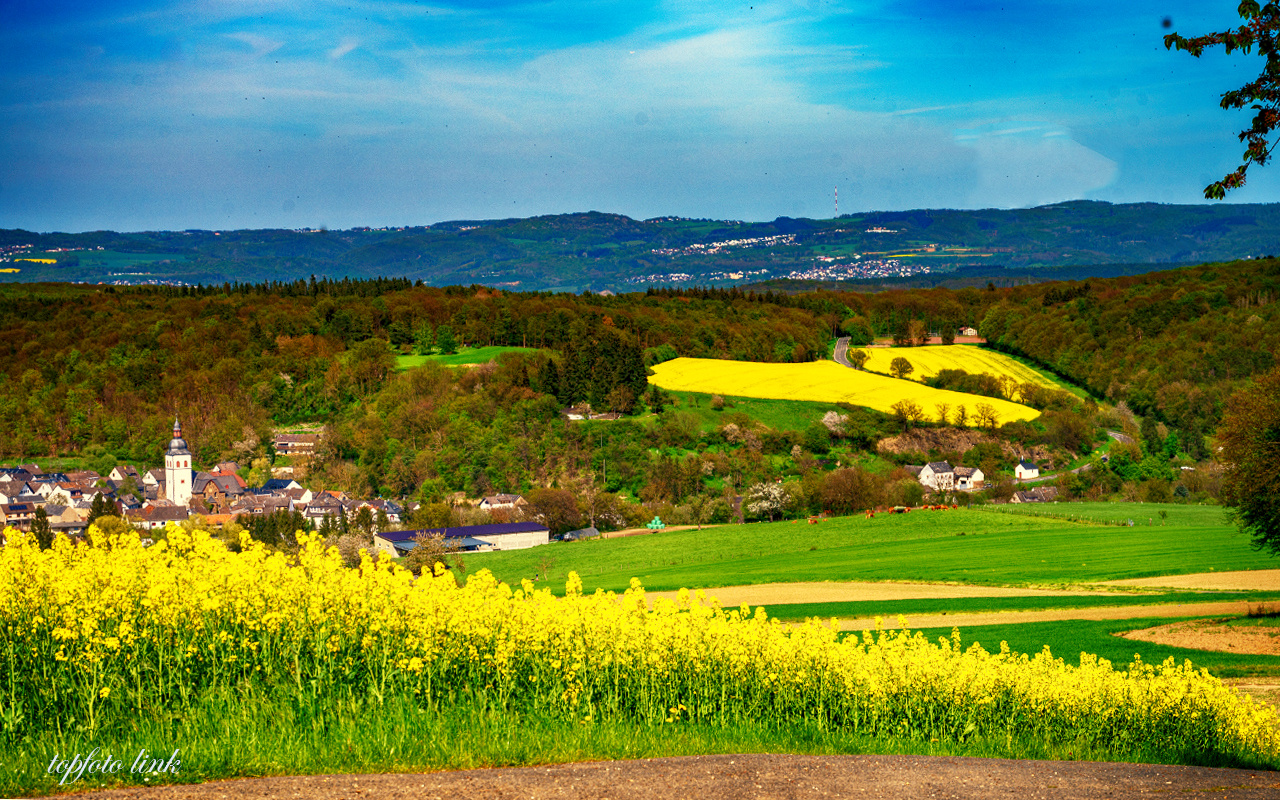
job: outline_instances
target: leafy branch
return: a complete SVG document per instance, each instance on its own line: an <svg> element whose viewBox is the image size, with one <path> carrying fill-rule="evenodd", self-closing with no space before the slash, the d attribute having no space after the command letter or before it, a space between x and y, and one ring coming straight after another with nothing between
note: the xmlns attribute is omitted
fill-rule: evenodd
<svg viewBox="0 0 1280 800"><path fill-rule="evenodd" d="M1222 46L1227 54L1239 49L1248 55L1256 46L1258 54L1265 58L1265 65L1259 77L1236 90L1225 92L1220 102L1221 108L1229 110L1250 106L1256 111L1251 127L1241 132L1237 137L1248 145L1238 168L1205 188L1204 195L1207 199L1224 199L1226 192L1244 186L1248 167L1253 163L1266 165L1278 143L1270 140L1271 135L1280 124L1280 58L1277 36L1280 31L1280 4L1271 1L1262 6L1255 0L1246 0L1238 6L1238 13L1246 22L1238 28L1190 38L1184 37L1175 32L1163 37L1166 48L1186 51L1198 59L1206 49Z"/></svg>

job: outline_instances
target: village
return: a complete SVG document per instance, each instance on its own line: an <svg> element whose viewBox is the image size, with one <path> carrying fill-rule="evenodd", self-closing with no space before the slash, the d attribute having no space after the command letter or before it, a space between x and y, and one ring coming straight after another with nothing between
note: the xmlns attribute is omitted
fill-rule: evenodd
<svg viewBox="0 0 1280 800"><path fill-rule="evenodd" d="M410 527L419 502L353 498L344 491L310 490L291 478L273 476L258 486L249 486L236 461L220 462L208 471L196 470L178 419L164 456L165 467L141 470L129 465L116 466L105 476L95 471L47 472L34 463L0 468L0 530L10 527L31 533L44 525L50 535L64 534L76 543L86 540L90 524L102 516L115 516L142 532L163 531L168 524L182 525L196 518L207 528L220 529L232 522L242 528L277 514L333 537L354 528L372 540L368 550L395 558L407 555L424 535L444 537L452 551L469 552L528 548L552 542L550 529L535 519L523 497L515 494L498 494L471 501L456 498L471 510L463 524L431 528ZM943 461L905 467L935 499L959 492L971 493L984 489L985 476L981 468L957 466ZM1053 502L1057 495L1056 485L1036 485L1055 476L1042 476L1036 464L1024 460L1015 467L1015 479L1024 489L1013 493L1009 503ZM313 454L321 434L277 434L273 443L278 454L305 458ZM569 541L600 536L599 530L592 526L557 537Z"/></svg>
<svg viewBox="0 0 1280 800"><path fill-rule="evenodd" d="M284 514L323 533L338 534L355 527L373 537L371 551L399 558L414 548L420 535L438 535L447 539L451 550L472 551L526 548L550 542L550 529L536 522L522 520L525 501L519 495L501 494L484 497L472 504L475 519L491 520L484 523L425 529L403 529L420 503L354 499L343 491L311 490L288 478L270 478L258 486L249 486L236 462L221 462L208 471L196 470L179 421L175 419L173 436L164 454L165 467L140 471L132 466L118 466L104 476L95 471L45 472L35 463L0 468L0 530L10 527L31 533L44 523L52 535L64 534L73 541L84 541L91 523L103 516L115 516L142 532L162 531L168 524L184 524L198 516L206 528L219 529L233 522L242 527L275 514ZM274 441L277 453L305 457L313 453L320 434L279 434ZM599 534L593 528L576 533L579 537Z"/></svg>

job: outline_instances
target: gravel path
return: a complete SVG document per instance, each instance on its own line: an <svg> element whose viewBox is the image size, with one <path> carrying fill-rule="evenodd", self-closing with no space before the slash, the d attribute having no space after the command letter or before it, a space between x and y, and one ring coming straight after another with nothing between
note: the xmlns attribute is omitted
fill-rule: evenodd
<svg viewBox="0 0 1280 800"><path fill-rule="evenodd" d="M1276 772L1114 763L1027 761L952 757L723 755L415 774L278 777L222 781L197 785L124 789L83 793L80 798L155 800L178 798L197 800L265 800L269 798L314 798L318 800L354 800L358 798L478 800L531 800L580 798L594 800L670 800L689 798L708 800L855 798L862 800L990 800L994 799L1113 800L1196 795L1231 800L1274 800L1280 796L1280 775Z"/></svg>

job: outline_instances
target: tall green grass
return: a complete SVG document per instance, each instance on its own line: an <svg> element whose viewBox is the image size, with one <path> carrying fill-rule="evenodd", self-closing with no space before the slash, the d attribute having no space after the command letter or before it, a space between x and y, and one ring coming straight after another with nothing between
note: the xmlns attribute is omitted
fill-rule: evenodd
<svg viewBox="0 0 1280 800"><path fill-rule="evenodd" d="M1047 742L1033 735L974 737L961 741L939 741L923 728L880 737L804 724L739 723L716 725L683 722L648 724L620 721L574 722L505 709L481 697L467 697L450 706L427 706L404 697L392 697L380 702L365 696L306 703L293 696L251 690L207 692L180 713L140 718L130 730L94 735L70 730L20 743L0 759L0 796L33 796L123 786L190 784L221 779L280 775L400 773L695 755L748 753L839 754L887 754L1180 763L1177 753L1154 746L1120 753L1085 742ZM95 747L124 760L124 774L59 783L59 776L46 771L53 758L90 753ZM130 775L129 763L143 750L168 757L178 749L178 774ZM1266 766L1228 760L1228 766Z"/></svg>

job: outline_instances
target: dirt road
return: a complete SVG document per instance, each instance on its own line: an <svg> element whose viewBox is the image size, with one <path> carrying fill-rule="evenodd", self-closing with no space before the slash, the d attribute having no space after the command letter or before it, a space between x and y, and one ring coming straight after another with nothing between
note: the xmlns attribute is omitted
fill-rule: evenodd
<svg viewBox="0 0 1280 800"><path fill-rule="evenodd" d="M380 798L391 800L669 800L692 798L703 800L806 800L810 798L857 798L861 800L1040 800L1117 800L1194 795L1232 800L1274 800L1280 796L1280 774L1265 771L1095 762L1062 762L918 756L797 756L758 754L702 756L417 774L276 777L214 782L200 785L109 790L76 795L87 800L155 800L179 798L194 800L256 800L306 798L321 800Z"/></svg>

